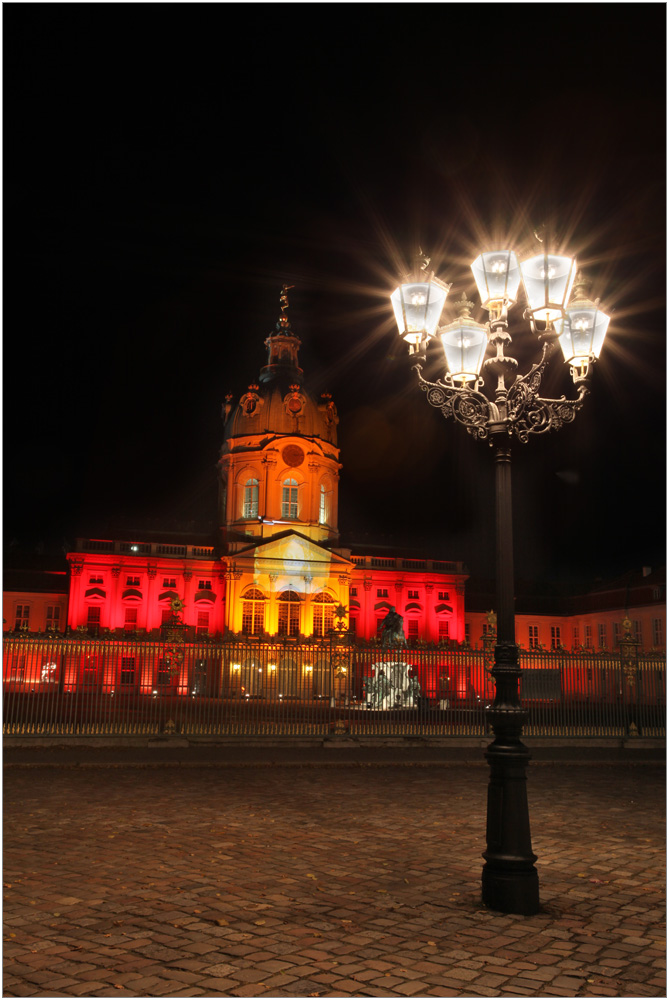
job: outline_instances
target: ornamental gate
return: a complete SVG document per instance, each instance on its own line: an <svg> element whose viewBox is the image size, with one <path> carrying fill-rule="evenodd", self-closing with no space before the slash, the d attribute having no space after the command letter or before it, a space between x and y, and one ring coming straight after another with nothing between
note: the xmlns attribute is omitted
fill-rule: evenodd
<svg viewBox="0 0 669 1000"><path fill-rule="evenodd" d="M153 735L175 731L187 736L323 736L346 733L355 736L483 737L487 733L485 711L495 697L489 652L448 645L429 648L382 649L377 645L347 645L337 639L309 642L203 641L150 641L143 637L95 638L82 635L38 635L11 633L5 635L3 663L3 716L5 736L104 735ZM638 653L633 662L611 653L521 651L521 699L529 714L525 735L561 737L665 737L665 657Z"/></svg>

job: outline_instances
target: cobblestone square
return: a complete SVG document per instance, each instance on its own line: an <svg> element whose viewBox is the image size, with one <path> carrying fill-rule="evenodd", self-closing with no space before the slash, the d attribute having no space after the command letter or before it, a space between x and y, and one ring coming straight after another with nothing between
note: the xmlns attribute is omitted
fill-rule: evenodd
<svg viewBox="0 0 669 1000"><path fill-rule="evenodd" d="M534 917L499 915L480 906L480 880L484 843L487 766L476 761L436 766L341 764L310 767L307 752L302 766L64 766L6 767L4 778L4 996L665 996L665 771L660 765L531 764L528 791L543 909Z"/></svg>

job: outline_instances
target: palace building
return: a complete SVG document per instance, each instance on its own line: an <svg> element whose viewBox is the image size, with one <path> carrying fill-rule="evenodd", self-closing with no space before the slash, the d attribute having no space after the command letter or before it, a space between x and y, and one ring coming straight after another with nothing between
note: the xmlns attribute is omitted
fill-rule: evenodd
<svg viewBox="0 0 669 1000"><path fill-rule="evenodd" d="M337 620L363 639L374 637L391 606L403 615L407 638L434 642L465 639L464 588L466 577L461 563L384 554L378 555L340 546L338 499L341 464L337 436L338 415L335 403L327 392L317 398L310 392L299 363L300 340L287 317L287 289L281 294L281 317L265 342L267 362L239 400L227 395L223 408L224 436L218 464L219 478L218 533L216 538L151 536L78 539L75 551L67 554L71 572L67 617L68 627L101 634L109 630L158 634L171 617L175 598L179 603L184 622L196 635L304 636L327 637Z"/></svg>

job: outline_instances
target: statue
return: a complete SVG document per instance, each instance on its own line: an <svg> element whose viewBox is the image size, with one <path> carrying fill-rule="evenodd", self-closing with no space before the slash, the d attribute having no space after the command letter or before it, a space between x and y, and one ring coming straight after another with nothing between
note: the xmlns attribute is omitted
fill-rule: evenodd
<svg viewBox="0 0 669 1000"><path fill-rule="evenodd" d="M407 643L403 628L403 616L396 612L395 607L391 606L389 611L383 620L381 625L382 631L382 648L397 646L402 646L406 647Z"/></svg>

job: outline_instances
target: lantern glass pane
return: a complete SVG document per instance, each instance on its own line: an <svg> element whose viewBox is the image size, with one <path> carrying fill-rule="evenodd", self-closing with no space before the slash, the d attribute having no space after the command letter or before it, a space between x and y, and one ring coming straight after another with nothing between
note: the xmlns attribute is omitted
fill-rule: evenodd
<svg viewBox="0 0 669 1000"><path fill-rule="evenodd" d="M566 361L581 364L586 362L590 359L599 357L610 319L607 315L595 308L572 308L568 309L563 333L559 339Z"/></svg>
<svg viewBox="0 0 669 1000"><path fill-rule="evenodd" d="M517 292L520 281L520 270L516 254L509 250L483 252L471 265L481 300L482 305L486 307L490 302L507 300L512 302L516 300Z"/></svg>
<svg viewBox="0 0 669 1000"><path fill-rule="evenodd" d="M401 285L390 295L400 335L409 343L419 343L422 339L432 337L438 324L445 301L448 289L433 282L415 282Z"/></svg>
<svg viewBox="0 0 669 1000"><path fill-rule="evenodd" d="M540 254L520 264L522 276L529 307L535 319L548 322L560 318L570 295L576 271L576 261L571 258L554 254Z"/></svg>
<svg viewBox="0 0 669 1000"><path fill-rule="evenodd" d="M462 323L452 327L442 329L439 335L442 341L448 369L452 377L456 379L472 380L478 376L483 360L487 346L487 331L477 324Z"/></svg>

